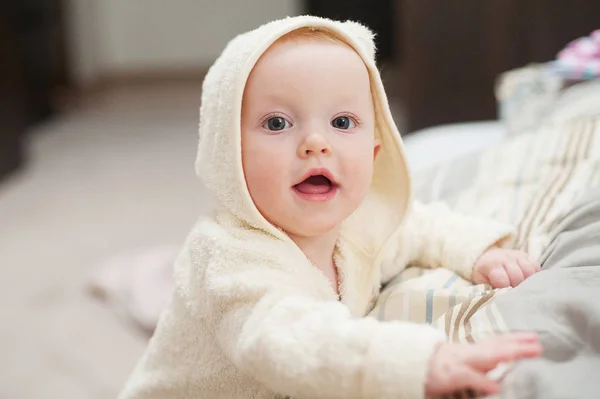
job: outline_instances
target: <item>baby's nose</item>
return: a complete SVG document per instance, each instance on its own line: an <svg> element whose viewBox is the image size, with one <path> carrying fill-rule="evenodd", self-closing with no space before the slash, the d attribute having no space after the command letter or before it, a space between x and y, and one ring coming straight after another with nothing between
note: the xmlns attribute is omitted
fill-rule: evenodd
<svg viewBox="0 0 600 399"><path fill-rule="evenodd" d="M329 143L322 135L318 134L309 134L299 147L299 157L306 157L316 155L330 155L332 151L331 147Z"/></svg>

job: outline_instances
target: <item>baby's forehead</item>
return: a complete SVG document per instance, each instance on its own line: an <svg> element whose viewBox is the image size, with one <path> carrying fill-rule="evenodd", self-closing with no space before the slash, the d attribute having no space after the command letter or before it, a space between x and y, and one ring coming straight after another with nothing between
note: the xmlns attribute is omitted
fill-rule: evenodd
<svg viewBox="0 0 600 399"><path fill-rule="evenodd" d="M362 71L367 72L367 68L364 62L358 53L348 44L323 32L317 31L313 32L301 30L299 33L293 32L283 36L277 40L270 46L266 50L261 56L254 67L252 71L265 67L270 67L283 69L290 66L294 63L299 64L310 64L306 67L316 67L325 60L339 64L339 68L347 69L351 68Z"/></svg>
<svg viewBox="0 0 600 399"><path fill-rule="evenodd" d="M369 70L360 55L349 45L339 40L327 36L321 32L304 34L292 34L284 36L272 44L262 55L252 70L245 85L243 103L246 98L254 98L268 99L284 97L289 101L289 93L295 93L299 95L311 95L319 97L311 100L314 104L317 99L333 101L340 98L352 98L358 101L364 97L371 99L371 79Z"/></svg>

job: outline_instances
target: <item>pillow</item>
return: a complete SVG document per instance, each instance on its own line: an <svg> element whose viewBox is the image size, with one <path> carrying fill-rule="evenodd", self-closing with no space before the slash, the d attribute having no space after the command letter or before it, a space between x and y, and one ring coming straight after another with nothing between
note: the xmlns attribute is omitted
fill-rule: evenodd
<svg viewBox="0 0 600 399"><path fill-rule="evenodd" d="M550 114L552 106L558 97L563 84L562 78L545 64L531 64L525 67L508 71L500 75L496 84L495 91L498 107L498 113L500 118L505 124L509 135L516 135L537 128L543 119Z"/></svg>
<svg viewBox="0 0 600 399"><path fill-rule="evenodd" d="M506 127L509 136L525 133L539 128L546 122L565 122L575 118L594 115L598 113L600 108L600 78L585 80L565 79L556 68L554 62L545 64L531 64L525 67L506 72L499 77L495 88L499 115Z"/></svg>

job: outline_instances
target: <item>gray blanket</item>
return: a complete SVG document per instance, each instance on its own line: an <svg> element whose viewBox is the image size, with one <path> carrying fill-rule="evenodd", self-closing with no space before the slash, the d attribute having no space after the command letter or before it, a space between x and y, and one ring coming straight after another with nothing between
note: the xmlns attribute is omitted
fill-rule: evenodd
<svg viewBox="0 0 600 399"><path fill-rule="evenodd" d="M494 303L509 331L535 331L539 333L544 350L543 358L519 362L504 378L502 394L497 398L526 399L600 398L600 190L594 190L574 206L556 228L550 245L542 256L542 271L507 293L496 296Z"/></svg>

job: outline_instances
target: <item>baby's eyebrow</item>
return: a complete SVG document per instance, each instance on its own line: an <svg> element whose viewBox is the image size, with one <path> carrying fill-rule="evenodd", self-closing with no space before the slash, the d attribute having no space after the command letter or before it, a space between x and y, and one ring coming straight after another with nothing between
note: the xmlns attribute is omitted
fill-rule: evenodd
<svg viewBox="0 0 600 399"><path fill-rule="evenodd" d="M288 91L283 90L279 89L264 91L258 95L258 101L255 101L256 97L251 101L254 103L258 103L260 107L265 106L270 107L283 105L284 106L288 105L290 95Z"/></svg>

